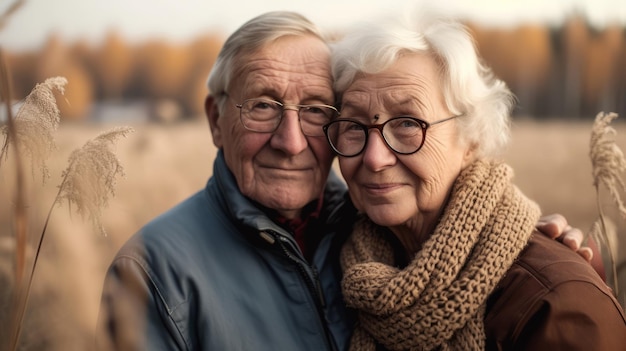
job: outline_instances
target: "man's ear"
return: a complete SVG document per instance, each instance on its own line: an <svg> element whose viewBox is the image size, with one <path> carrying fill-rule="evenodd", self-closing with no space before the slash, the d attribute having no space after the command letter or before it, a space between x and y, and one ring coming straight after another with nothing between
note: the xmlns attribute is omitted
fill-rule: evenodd
<svg viewBox="0 0 626 351"><path fill-rule="evenodd" d="M213 142L217 148L221 148L223 144L222 137L222 133L221 128L218 122L220 115L218 104L217 100L211 95L207 95L205 102L205 113L211 130Z"/></svg>

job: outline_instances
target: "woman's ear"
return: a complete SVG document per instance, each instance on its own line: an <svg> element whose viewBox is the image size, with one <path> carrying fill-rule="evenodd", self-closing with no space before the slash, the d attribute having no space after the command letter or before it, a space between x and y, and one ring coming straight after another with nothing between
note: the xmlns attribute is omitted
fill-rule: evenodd
<svg viewBox="0 0 626 351"><path fill-rule="evenodd" d="M206 115L211 131L213 143L217 148L221 148L223 144L222 137L221 127L218 122L220 115L219 104L215 97L211 95L207 95L204 106Z"/></svg>
<svg viewBox="0 0 626 351"><path fill-rule="evenodd" d="M464 168L475 161L476 159L478 145L475 143L472 143L468 144L464 154L463 157L463 168Z"/></svg>

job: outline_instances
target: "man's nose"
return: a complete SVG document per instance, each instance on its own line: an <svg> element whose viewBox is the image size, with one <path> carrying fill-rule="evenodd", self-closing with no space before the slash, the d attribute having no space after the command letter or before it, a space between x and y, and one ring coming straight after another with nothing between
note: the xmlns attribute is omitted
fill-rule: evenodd
<svg viewBox="0 0 626 351"><path fill-rule="evenodd" d="M278 127L271 138L271 146L277 149L283 150L285 152L290 155L296 155L305 150L308 146L308 142L302 131L299 119L297 108L291 107L285 107L281 121Z"/></svg>

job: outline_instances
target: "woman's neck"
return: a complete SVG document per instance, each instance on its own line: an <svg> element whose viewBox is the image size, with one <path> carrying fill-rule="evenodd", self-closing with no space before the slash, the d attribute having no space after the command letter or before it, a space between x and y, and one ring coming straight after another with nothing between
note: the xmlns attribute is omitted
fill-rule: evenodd
<svg viewBox="0 0 626 351"><path fill-rule="evenodd" d="M407 259L410 260L421 250L423 244L431 236L435 229L436 225L433 221L420 221L420 225L416 226L403 225L389 228L402 246L404 250Z"/></svg>

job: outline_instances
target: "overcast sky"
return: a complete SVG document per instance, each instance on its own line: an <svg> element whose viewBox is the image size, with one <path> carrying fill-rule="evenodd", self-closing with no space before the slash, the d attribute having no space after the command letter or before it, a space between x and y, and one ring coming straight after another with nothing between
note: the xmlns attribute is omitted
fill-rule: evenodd
<svg viewBox="0 0 626 351"><path fill-rule="evenodd" d="M107 32L114 29L134 42L154 37L162 37L173 40L186 40L207 31L219 31L227 35L248 19L268 10L292 10L302 13L321 26L331 29L338 29L361 18L366 18L378 13L414 8L418 0L212 0L26 0L25 4L14 14L0 31L0 46L12 50L32 49L41 46L52 32L69 41L84 39L96 42L102 39ZM433 2L452 15L470 19L492 26L513 25L523 22L534 22L558 24L567 16L576 11L583 14L596 26L602 26L609 22L616 22L626 26L626 0L438 0ZM0 0L0 10L4 10L13 0Z"/></svg>

